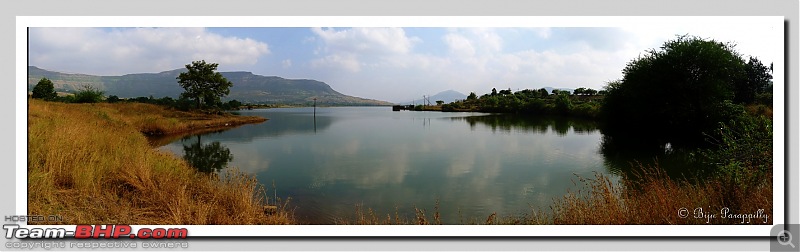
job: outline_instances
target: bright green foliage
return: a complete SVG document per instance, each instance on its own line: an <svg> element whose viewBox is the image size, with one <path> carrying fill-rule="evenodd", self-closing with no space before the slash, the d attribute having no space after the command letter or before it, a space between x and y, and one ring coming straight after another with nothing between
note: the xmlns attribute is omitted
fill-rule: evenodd
<svg viewBox="0 0 800 252"><path fill-rule="evenodd" d="M55 100L57 96L56 92L55 92L53 83L47 78L42 78L34 87L32 91L32 98L48 100L48 101Z"/></svg>
<svg viewBox="0 0 800 252"><path fill-rule="evenodd" d="M737 91L736 83L747 82L744 60L734 49L732 44L702 39L697 37L679 36L674 40L668 41L658 50L650 50L644 55L628 63L623 71L624 77L620 81L609 83L602 108L602 113L604 133L612 138L629 138L641 143L660 145L670 143L674 146L690 145L703 145L707 134L718 127L720 122L726 122L742 113L742 107L732 102L736 96L743 96L744 91Z"/></svg>
<svg viewBox="0 0 800 252"><path fill-rule="evenodd" d="M177 78L180 86L186 90L181 96L195 100L196 108L199 109L203 106L201 105L212 106L219 104L222 96L229 94L229 89L233 84L224 77L217 71L218 63L207 63L203 60L201 61L194 61L190 64L186 65L188 72L181 73Z"/></svg>

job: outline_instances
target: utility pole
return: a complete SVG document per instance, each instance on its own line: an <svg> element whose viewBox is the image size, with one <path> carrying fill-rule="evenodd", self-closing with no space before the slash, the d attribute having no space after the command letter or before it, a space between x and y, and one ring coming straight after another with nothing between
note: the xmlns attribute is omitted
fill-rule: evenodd
<svg viewBox="0 0 800 252"><path fill-rule="evenodd" d="M313 119L314 129L315 135L317 131L316 124L316 102L317 98L313 98L314 102L313 109Z"/></svg>

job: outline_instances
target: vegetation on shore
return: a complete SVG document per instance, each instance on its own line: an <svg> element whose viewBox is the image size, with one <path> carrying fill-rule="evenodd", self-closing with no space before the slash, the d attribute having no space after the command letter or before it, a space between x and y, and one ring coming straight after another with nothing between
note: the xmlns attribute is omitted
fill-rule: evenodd
<svg viewBox="0 0 800 252"><path fill-rule="evenodd" d="M446 112L486 112L509 113L532 115L553 115L589 118L593 119L598 116L600 107L604 96L604 92L599 92L593 89L579 88L573 92L555 89L548 93L544 88L536 90L528 89L515 92L509 90L500 90L499 92L495 89L490 93L478 96L473 92L464 100L457 101L432 107L433 110L440 110Z"/></svg>
<svg viewBox="0 0 800 252"><path fill-rule="evenodd" d="M290 224L294 222L291 212L280 206L277 212L265 211L266 194L264 188L252 176L230 169L220 175L199 172L174 155L153 149L143 134L162 134L183 132L215 125L231 125L264 121L259 118L181 112L149 104L127 103L68 104L28 99L28 215L62 215L63 223L52 224L98 223L109 224Z"/></svg>

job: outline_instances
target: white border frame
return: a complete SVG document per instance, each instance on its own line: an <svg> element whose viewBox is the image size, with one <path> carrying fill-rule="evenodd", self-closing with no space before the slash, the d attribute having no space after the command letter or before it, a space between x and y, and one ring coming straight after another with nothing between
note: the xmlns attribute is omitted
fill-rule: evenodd
<svg viewBox="0 0 800 252"><path fill-rule="evenodd" d="M761 17L592 17L508 17L462 16L458 17L436 16L399 16L395 17L351 16L334 17L324 16L246 17L233 16L195 17L142 16L130 17L106 16L75 17L70 16L17 16L16 21L16 83L15 87L16 107L16 215L27 215L27 150L27 136L27 89L18 83L27 83L27 27L313 27L317 26L334 27L598 27L629 26L635 18L638 26L649 26L665 22L695 24L702 22L736 23L753 21L774 23L783 27L784 18L779 16ZM382 225L365 226L347 225L291 225L287 226L253 225L133 225L134 230L141 228L167 228L186 227L190 236L216 236L223 237L261 236L278 237L361 236L451 237L466 236L500 237L531 236L553 237L557 236L580 237L640 237L663 236L692 237L768 236L772 225L679 225L675 226L647 225L454 225L429 226L403 225L396 226ZM784 211L785 123L784 78L785 62L777 60L774 64L773 81L775 88L773 115L773 164L774 168L773 189L773 224L784 224ZM775 36L781 40L774 49L785 55L784 29L776 29ZM76 225L27 225L23 223L22 227L59 227L74 231Z"/></svg>

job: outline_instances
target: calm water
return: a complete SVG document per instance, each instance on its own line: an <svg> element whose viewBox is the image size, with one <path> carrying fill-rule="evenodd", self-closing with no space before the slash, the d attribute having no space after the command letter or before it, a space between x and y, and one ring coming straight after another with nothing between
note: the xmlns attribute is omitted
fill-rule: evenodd
<svg viewBox="0 0 800 252"><path fill-rule="evenodd" d="M394 215L397 207L401 216L413 217L413 207L425 209L429 218L433 216L435 202L439 201L442 219L445 223L456 224L474 219L484 220L494 212L503 215L525 214L538 207L548 211L554 197L561 197L570 189L578 189L573 182L578 176L593 177L593 172L608 174L616 180L622 165L601 154L601 134L592 123L560 118L538 118L493 115L481 113L393 112L390 107L339 107L335 108L317 108L315 117L312 108L290 108L241 111L242 115L257 115L270 119L262 124L246 125L222 132L184 138L161 147L187 159L206 170L230 166L254 174L266 187L271 197L274 180L278 197L290 198L296 214L304 223L329 224L340 218L352 218L355 214L356 204L371 208L381 216Z"/></svg>

